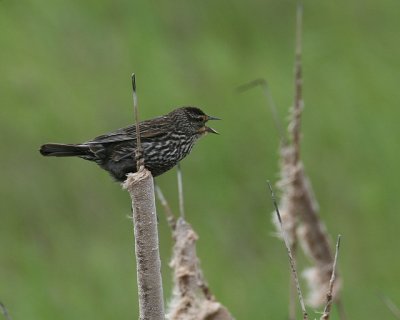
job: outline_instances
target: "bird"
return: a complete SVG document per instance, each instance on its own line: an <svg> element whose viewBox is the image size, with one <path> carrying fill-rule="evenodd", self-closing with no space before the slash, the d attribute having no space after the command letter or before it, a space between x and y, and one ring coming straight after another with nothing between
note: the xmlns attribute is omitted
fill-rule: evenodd
<svg viewBox="0 0 400 320"><path fill-rule="evenodd" d="M219 118L207 115L199 107L185 106L178 108L163 116L139 122L139 127L144 165L155 177L161 175L175 166L190 153L195 144L200 138L208 133L219 134L216 130L205 125L208 120L222 120ZM43 156L66 157L77 157L94 162L109 173L116 181L121 182L125 181L128 173L137 173L135 154L137 150L137 144L136 125L134 124L99 136L86 142L78 144L47 143L41 146L39 151Z"/></svg>

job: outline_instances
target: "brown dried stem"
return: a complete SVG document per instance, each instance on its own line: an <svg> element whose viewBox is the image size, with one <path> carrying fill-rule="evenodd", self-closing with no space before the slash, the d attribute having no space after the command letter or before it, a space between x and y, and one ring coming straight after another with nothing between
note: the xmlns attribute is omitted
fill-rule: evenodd
<svg viewBox="0 0 400 320"><path fill-rule="evenodd" d="M339 250L340 246L341 235L338 235L337 239L336 246L335 256L332 268L332 273L331 278L329 284L329 289L327 293L327 301L323 314L320 319L323 320L328 320L330 315L331 308L333 300L333 288L336 277L336 268L338 257Z"/></svg>
<svg viewBox="0 0 400 320"><path fill-rule="evenodd" d="M186 222L182 216L176 221L168 203L159 187L157 187L157 194L166 212L169 223L172 229L174 242L173 255L170 265L173 270L173 292L167 314L167 319L172 320L232 320L233 318L225 307L215 299L204 277L196 251L196 244L198 237L196 233L192 228L189 223ZM182 192L179 197L184 197Z"/></svg>
<svg viewBox="0 0 400 320"><path fill-rule="evenodd" d="M161 265L159 253L156 206L155 208L154 187L153 178L150 171L144 168L143 155L141 149L137 101L135 76L133 73L132 77L133 99L138 143L136 156L138 172L129 174L122 187L128 190L132 199L133 219L135 243L135 248L137 268L138 293L139 297L139 314L140 320L165 320L161 271Z"/></svg>
<svg viewBox="0 0 400 320"><path fill-rule="evenodd" d="M181 166L180 163L178 163L177 168L177 175L178 189L179 203L179 207L180 217L184 218L185 217L184 206L183 186L183 182Z"/></svg>
<svg viewBox="0 0 400 320"><path fill-rule="evenodd" d="M294 109L293 108L294 118L292 131L293 137L293 143L296 147L296 151L293 158L294 163L297 163L300 159L300 151L301 129L301 115L303 107L302 90L302 60L301 62L302 54L302 23L303 9L302 4L299 3L297 7L296 24L296 38L295 61L295 76L294 74L295 82Z"/></svg>
<svg viewBox="0 0 400 320"><path fill-rule="evenodd" d="M173 279L174 285L172 298L170 302L167 318L170 320L234 320L225 307L214 298L203 276L196 250L197 235L190 225L184 219L180 217L177 222L173 235L175 242L173 252L173 256L170 265L173 270Z"/></svg>
<svg viewBox="0 0 400 320"><path fill-rule="evenodd" d="M314 264L313 268L307 270L305 273L306 278L311 289L310 294L307 302L315 308L324 304L326 300L326 293L329 287L329 282L332 271L332 265L334 260L327 231L319 216L319 208L313 192L311 184L306 174L300 157L301 127L301 117L303 108L302 91L301 41L302 13L302 8L300 4L297 10L295 64L295 91L294 104L292 110L292 118L288 128L292 138L290 145L285 145L281 146L281 180L278 185L282 191L282 196L280 206L283 213L282 219L290 241L292 246L298 238L304 251L311 259ZM333 299L336 300L340 287L340 282L337 278L335 288L333 294Z"/></svg>
<svg viewBox="0 0 400 320"><path fill-rule="evenodd" d="M296 310L297 302L296 304L297 296L297 289L296 284L293 277L290 277L289 286L289 302L288 311L289 311L288 315L288 319L291 320L296 320ZM295 240L290 246L294 260L296 260L297 248L297 243Z"/></svg>
<svg viewBox="0 0 400 320"><path fill-rule="evenodd" d="M156 184L155 183L156 193L158 198L165 211L167 217L167 221L173 231L176 227L176 219L162 191L160 187Z"/></svg>
<svg viewBox="0 0 400 320"><path fill-rule="evenodd" d="M131 77L132 83L132 93L133 101L134 113L136 124L136 136L137 144L135 153L135 157L137 162L137 170L138 172L143 165L144 167L144 162L143 151L141 143L141 138L139 125L138 102L136 90L136 78L134 72Z"/></svg>
<svg viewBox="0 0 400 320"><path fill-rule="evenodd" d="M304 320L308 319L308 315L306 310L302 293L300 286L296 267L296 263L294 258L292 254L291 247L288 239L284 230L281 217L274 193L271 185L269 181L267 181L271 194L271 196L277 217L281 228L280 228L282 236L283 239L288 253L291 270L296 287L300 304L302 311Z"/></svg>

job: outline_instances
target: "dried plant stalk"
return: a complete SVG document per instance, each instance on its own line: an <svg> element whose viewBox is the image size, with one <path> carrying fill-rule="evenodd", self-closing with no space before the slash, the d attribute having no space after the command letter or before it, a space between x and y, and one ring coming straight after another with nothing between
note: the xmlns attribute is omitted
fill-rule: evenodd
<svg viewBox="0 0 400 320"><path fill-rule="evenodd" d="M141 320L165 320L161 271L161 265L159 253L157 222L154 194L153 179L151 173L147 169L143 169L138 172L129 175L123 186L130 194L132 200L134 232L135 238L135 248L137 267L137 274L139 301L139 312Z"/></svg>
<svg viewBox="0 0 400 320"><path fill-rule="evenodd" d="M232 320L233 318L225 307L220 303L216 301L203 277L196 251L196 243L198 236L192 228L183 218L179 218L176 225L173 235L175 242L172 259L170 265L174 271L173 280L174 283L173 294L168 310L167 319L172 320Z"/></svg>
<svg viewBox="0 0 400 320"><path fill-rule="evenodd" d="M296 235L306 255L312 260L314 266L303 273L310 287L310 292L307 301L311 306L316 307L323 305L325 301L325 295L329 287L329 282L332 272L332 267L334 260L327 231L318 214L318 205L316 201L308 178L305 174L303 166L300 161L295 165L291 164L291 157L293 154L290 149L294 146L285 147L283 161L285 165L283 167L283 175L286 180L281 180L280 185L283 191L282 211L285 213L286 223L289 221L289 230L292 234L294 240ZM334 300L336 299L340 286L340 280L337 276L336 283L333 293Z"/></svg>
<svg viewBox="0 0 400 320"><path fill-rule="evenodd" d="M295 285L303 315L303 319L306 320L308 319L308 314L306 310L300 285L298 278L296 263L295 259L292 253L291 247L287 236L283 227L283 223L279 208L277 204L273 190L271 185L268 180L268 185L271 193L271 197L275 208L276 216L278 220L281 232L281 236L283 239L288 253L290 266L291 266L291 272L293 277L293 281Z"/></svg>
<svg viewBox="0 0 400 320"><path fill-rule="evenodd" d="M167 201L162 192L161 188L157 185L155 183L156 193L158 198L160 202L164 209L167 219L167 221L172 230L175 230L176 224L176 219L172 212L172 211Z"/></svg>
<svg viewBox="0 0 400 320"><path fill-rule="evenodd" d="M179 203L179 207L180 217L185 218L184 204L183 187L183 183L182 172L180 162L179 162L177 166L177 177L178 187Z"/></svg>
<svg viewBox="0 0 400 320"><path fill-rule="evenodd" d="M301 127L301 117L303 108L302 91L301 45L302 9L299 5L297 12L296 35L295 73L295 97L289 125L289 131L291 138L291 142L282 144L280 153L281 157L281 179L278 185L282 191L282 196L280 204L283 224L291 246L295 246L297 237L305 253L315 266L303 272L310 288L310 293L307 300L308 304L314 307L322 306L325 301L325 295L328 290L330 277L332 273L333 256L328 235L325 227L319 217L319 208L309 180L305 173L300 157ZM340 287L340 280L337 277L332 299L336 300Z"/></svg>
<svg viewBox="0 0 400 320"><path fill-rule="evenodd" d="M167 319L172 320L232 320L233 318L225 307L215 299L204 277L196 251L196 242L199 238L190 225L186 222L182 216L177 220L173 217L172 211L160 188L157 186L157 195L166 213L168 222L171 227L174 241L173 256L169 265L173 270L173 291L172 296L167 313ZM181 203L183 203L183 193L179 193ZM180 174L177 181L183 177Z"/></svg>
<svg viewBox="0 0 400 320"><path fill-rule="evenodd" d="M155 203L154 184L153 178L150 172L145 167L140 137L137 96L136 93L136 81L135 74L132 74L132 82L133 104L136 123L137 146L135 155L137 167L137 172L128 174L126 181L123 184L123 188L129 191L132 201L132 217L134 229L135 247L137 270L137 275L139 302L139 314L140 320L165 320L163 293L161 273L161 264L159 252L159 245L157 225L157 219Z"/></svg>
<svg viewBox="0 0 400 320"><path fill-rule="evenodd" d="M333 292L333 288L335 283L336 277L336 268L338 257L339 252L341 235L338 235L336 244L336 248L334 262L332 268L332 272L329 284L329 289L326 296L327 300L324 311L320 319L323 320L328 320L330 316L330 314L333 298L332 294Z"/></svg>

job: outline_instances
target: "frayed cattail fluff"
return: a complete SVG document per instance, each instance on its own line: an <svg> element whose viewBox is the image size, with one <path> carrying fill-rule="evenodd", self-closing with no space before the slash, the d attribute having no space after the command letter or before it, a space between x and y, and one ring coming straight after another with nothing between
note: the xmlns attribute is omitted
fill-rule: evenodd
<svg viewBox="0 0 400 320"><path fill-rule="evenodd" d="M332 265L326 265L322 266L309 268L303 271L302 275L306 281L309 291L306 301L308 305L314 308L317 308L325 304L327 300L327 293L329 289L329 283L332 272ZM337 298L342 286L342 282L340 278L336 278L333 288L332 296Z"/></svg>
<svg viewBox="0 0 400 320"><path fill-rule="evenodd" d="M175 243L173 251L173 256L170 265L173 270L173 281L174 285L172 298L169 304L167 315L167 319L172 320L233 320L232 316L224 306L215 300L215 297L211 294L202 274L196 252L196 243L198 236L191 227L184 219L180 218L177 222L174 232Z"/></svg>
<svg viewBox="0 0 400 320"><path fill-rule="evenodd" d="M326 301L326 295L329 284L334 259L330 244L329 237L325 226L318 215L319 207L314 195L313 189L309 180L305 173L303 165L300 160L296 161L295 156L298 152L298 146L292 145L285 145L281 147L281 179L278 185L282 192L280 207L282 222L282 227L289 241L289 245L293 247L298 239L304 252L314 265L307 274L312 276L307 276L310 290L307 302L310 306L317 307L322 306ZM340 279L337 279L333 293L333 298L335 301L340 290ZM273 219L278 231L280 227L275 214Z"/></svg>

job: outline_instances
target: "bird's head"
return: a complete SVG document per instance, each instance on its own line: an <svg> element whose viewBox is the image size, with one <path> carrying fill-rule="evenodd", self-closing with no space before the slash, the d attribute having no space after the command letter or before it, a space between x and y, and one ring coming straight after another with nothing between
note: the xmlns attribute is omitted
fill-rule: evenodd
<svg viewBox="0 0 400 320"><path fill-rule="evenodd" d="M218 132L212 128L206 126L206 122L210 120L220 120L220 119L206 114L201 110L196 107L188 106L186 107L182 107L175 110L169 114L174 117L177 122L177 125L186 132L199 137L204 135L210 133L218 134Z"/></svg>

